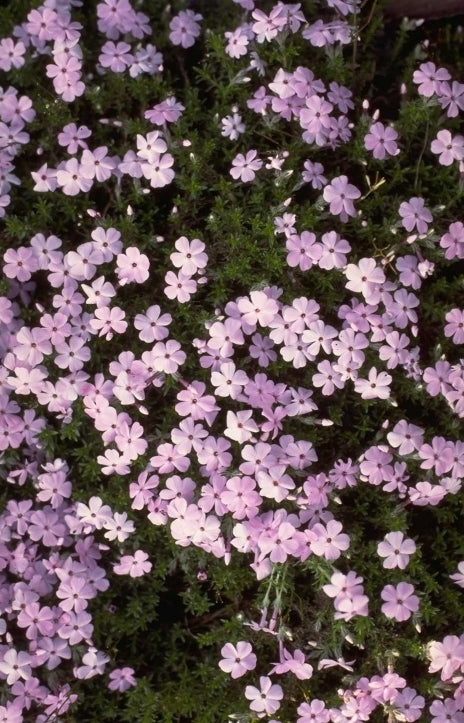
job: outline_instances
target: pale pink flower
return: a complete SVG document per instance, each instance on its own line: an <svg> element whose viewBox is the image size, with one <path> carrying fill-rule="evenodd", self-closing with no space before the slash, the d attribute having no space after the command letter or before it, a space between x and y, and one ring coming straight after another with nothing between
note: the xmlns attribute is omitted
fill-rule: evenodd
<svg viewBox="0 0 464 723"><path fill-rule="evenodd" d="M409 558L416 550L416 546L413 540L409 538L405 538L401 531L387 533L383 541L378 544L377 549L378 556L385 558L383 562L383 567L389 569L397 567L402 570L405 569L409 562Z"/></svg>
<svg viewBox="0 0 464 723"><path fill-rule="evenodd" d="M119 562L113 566L113 571L119 575L128 575L133 578L142 576L150 571L152 567L152 563L148 561L148 554L141 550L136 550L133 555L122 556Z"/></svg>
<svg viewBox="0 0 464 723"><path fill-rule="evenodd" d="M428 671L430 673L441 671L441 679L444 681L451 679L455 671L463 666L464 662L464 640L455 635L445 636L442 642L433 641L427 645L427 650L428 656L431 661Z"/></svg>
<svg viewBox="0 0 464 723"><path fill-rule="evenodd" d="M149 262L148 258L145 254L141 254L137 247L128 247L125 252L117 255L117 273L120 284L124 285L131 282L142 283L149 278Z"/></svg>
<svg viewBox="0 0 464 723"><path fill-rule="evenodd" d="M358 188L348 182L348 178L345 174L332 179L331 183L325 186L323 193L324 200L330 204L330 212L334 215L340 215L341 221L347 221L349 217L356 217L356 212L354 206L353 201L362 195Z"/></svg>
<svg viewBox="0 0 464 723"><path fill-rule="evenodd" d="M281 686L273 684L270 678L266 676L260 676L260 688L248 685L245 689L245 697L251 701L249 708L258 713L265 713L272 716L280 707L280 702L284 695Z"/></svg>
<svg viewBox="0 0 464 723"><path fill-rule="evenodd" d="M448 166L452 164L454 160L461 161L464 157L464 137L460 135L452 136L449 130L443 129L437 133L436 137L431 144L431 151L435 154L439 155L439 162L441 165Z"/></svg>
<svg viewBox="0 0 464 723"><path fill-rule="evenodd" d="M246 674L246 672L255 668L257 660L256 656L252 651L252 647L250 643L245 641L239 641L235 646L230 643L225 644L220 651L223 658L219 663L219 667L225 672L230 674L233 679L239 678Z"/></svg>
<svg viewBox="0 0 464 723"><path fill-rule="evenodd" d="M381 592L381 598L385 601L381 608L382 611L386 617L396 619L399 623L410 619L412 613L416 612L419 608L419 598L414 594L414 586L406 582L401 582L395 587L391 585L386 585Z"/></svg>
<svg viewBox="0 0 464 723"><path fill-rule="evenodd" d="M241 297L237 303L239 310L243 317L243 319L246 323L254 326L258 323L263 326L267 326L273 319L278 312L278 306L277 302L262 291L251 291L249 297Z"/></svg>
<svg viewBox="0 0 464 723"><path fill-rule="evenodd" d="M207 254L204 252L205 244L198 239L194 239L190 242L184 235L176 240L175 247L177 251L170 254L170 259L174 266L180 269L185 276L193 276L196 272L205 268L208 258Z"/></svg>
<svg viewBox="0 0 464 723"><path fill-rule="evenodd" d="M236 180L240 180L243 182L250 182L254 180L255 176L255 171L258 171L262 167L263 163L257 156L257 150L251 150L247 152L246 156L239 154L232 160L232 167L230 170L230 175Z"/></svg>

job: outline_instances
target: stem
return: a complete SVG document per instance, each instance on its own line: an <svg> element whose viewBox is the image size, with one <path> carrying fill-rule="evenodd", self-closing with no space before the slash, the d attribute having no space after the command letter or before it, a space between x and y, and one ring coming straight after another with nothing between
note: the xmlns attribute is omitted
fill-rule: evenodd
<svg viewBox="0 0 464 723"><path fill-rule="evenodd" d="M419 170L423 155L425 151L428 140L429 125L429 121L427 117L426 125L426 129L424 141L418 160L416 167L416 170L414 184L414 190L417 191L418 180L419 176Z"/></svg>

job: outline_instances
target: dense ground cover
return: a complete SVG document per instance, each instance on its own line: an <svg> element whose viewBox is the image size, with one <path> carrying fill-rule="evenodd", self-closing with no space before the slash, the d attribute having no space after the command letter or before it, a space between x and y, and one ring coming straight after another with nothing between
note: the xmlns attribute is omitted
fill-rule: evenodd
<svg viewBox="0 0 464 723"><path fill-rule="evenodd" d="M384 23L382 3L338 0L292 4L238 0L204 2L15 0L0 15L0 217L3 278L0 282L0 435L2 495L0 518L0 721L214 723L228 720L291 723L377 721L464 721L463 520L464 313L463 136L462 31L456 24Z"/></svg>

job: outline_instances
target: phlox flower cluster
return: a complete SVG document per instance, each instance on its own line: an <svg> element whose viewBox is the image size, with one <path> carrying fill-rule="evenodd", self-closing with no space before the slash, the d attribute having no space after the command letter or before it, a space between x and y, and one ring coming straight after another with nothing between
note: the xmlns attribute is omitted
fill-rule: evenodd
<svg viewBox="0 0 464 723"><path fill-rule="evenodd" d="M272 242L278 243L289 288L265 282L228 293L196 330L181 327L199 286L214 280L212 235L192 224L178 235L173 208L166 243L171 268L160 268L154 246L127 231L134 211L120 225L90 208L85 226L89 234L60 238L48 229L24 237L2 251L3 290L0 300L0 451L7 461L4 478L12 494L0 516L0 679L4 693L0 719L22 722L33 704L38 723L59 719L76 700L73 683L109 673L108 689L120 694L137 684L137 671L112 660L112 651L95 647L93 605L121 576L136 584L156 566L156 550L139 548L142 526L162 528L177 548L230 565L232 559L245 561L263 595L259 621L248 614L239 637L223 643L218 668L233 679L246 678L242 696L251 714L267 720L287 704L300 723L368 720L375 709L399 720L418 721L426 708L435 721L464 719L464 635L451 634L427 644L428 674L440 676L448 697L427 702L389 662L384 671L357 678L358 644L354 660L346 662L340 652L353 630L374 615L396 635L418 627L429 602L416 572L426 540L408 528L407 512L444 505L462 492L464 445L451 424L446 437L412 423L398 406L405 383L427 398L443 397L453 422L464 417L464 362L453 354L464 341L464 311L450 300L442 317L446 356L427 367L421 356L419 294L436 269L421 240L442 217L421 195L396 204L388 253L358 251L357 236L369 192L332 165L332 156L359 131L360 146L385 164L401 162L400 133L373 117L367 133L350 120L356 104L349 87L317 78L308 67L269 69L258 53L298 36L312 52L324 47L330 55L353 38L350 16L360 10L359 0L325 0L334 20L307 21L300 4L277 3L267 13L250 0L235 0L248 19L222 38L231 65L240 60L261 82L242 109L236 106L216 124L218 140L231 150L220 179L233 192L268 183L278 189L295 172L296 184L278 208L266 209ZM33 192L78 197L95 191L97 182L120 202L127 184L142 197L173 184L175 160L191 142L176 140L176 127L190 109L170 91L149 109L142 108L133 144L121 158L111 145L98 145L99 132L78 120L60 125L56 150L71 157L32 172ZM47 59L44 70L61 102L70 104L97 88L84 72L85 28L71 17L76 2L46 3L29 13L23 26L0 42L0 69L5 72ZM97 76L162 76L163 55L144 41L152 36L150 17L124 0L97 2L98 53ZM333 660L324 645L295 642L287 626L285 577L288 570L316 571L312 585L332 623L344 635ZM5 216L19 178L15 174L16 158L30 141L27 125L35 120L34 100L10 85L0 96L0 217ZM325 432L329 437L335 421L325 416L344 393L363 409L381 410L383 424L355 455L344 449L332 460L318 449ZM356 555L363 543L343 508L343 498L365 492L402 510L370 541L376 584L358 574ZM71 435L74 424L97 440L98 452L90 461L102 486L84 498L70 462L46 451L46 440L57 428ZM427 61L412 76L420 95L435 99L451 119L464 110L462 85ZM338 691L338 705L307 695L286 700L287 680L297 678L298 690L329 667L353 673ZM166 21L176 54L190 50L202 33L203 16L183 9ZM443 265L464 258L464 225L446 216L446 231L437 237L435 253ZM441 128L430 146L432 162L447 167L464 160L463 137ZM296 169L293 149L260 150L260 124L286 128L307 151ZM294 194L304 186L325 222L309 228ZM129 509L112 509L111 483L128 492ZM455 559L447 574L456 586L464 587L464 561ZM258 659L255 641L267 636L273 662ZM165 399L166 426L153 434L160 411L153 399ZM324 301L324 283L341 291L330 309ZM250 142L249 128L257 128L256 142L238 152L230 144ZM164 281L164 296L151 286L158 277ZM133 131L123 127L121 146Z"/></svg>

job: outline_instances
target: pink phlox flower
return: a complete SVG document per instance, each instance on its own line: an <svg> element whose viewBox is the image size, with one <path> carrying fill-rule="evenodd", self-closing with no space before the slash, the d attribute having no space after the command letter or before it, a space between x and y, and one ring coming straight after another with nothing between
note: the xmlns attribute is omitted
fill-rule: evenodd
<svg viewBox="0 0 464 723"><path fill-rule="evenodd" d="M91 232L91 237L93 241L94 248L99 250L103 255L104 261L107 262L112 260L114 256L121 253L123 249L123 245L121 241L121 234L117 229L111 228L104 229L103 227L98 227Z"/></svg>
<svg viewBox="0 0 464 723"><path fill-rule="evenodd" d="M445 249L445 258L451 260L454 258L464 258L464 224L458 220L457 222L451 223L449 227L448 232L443 235L440 240L440 246Z"/></svg>
<svg viewBox="0 0 464 723"><path fill-rule="evenodd" d="M204 466L201 469L202 473L221 472L228 468L232 461L232 456L228 451L230 448L230 442L223 437L218 437L208 436L204 441L203 446L197 452L197 458L199 463Z"/></svg>
<svg viewBox="0 0 464 723"><path fill-rule="evenodd" d="M415 425L409 423L404 420L400 420L387 435L388 442L393 447L398 448L398 453L401 455L406 455L416 452L421 446L423 442L423 430Z"/></svg>
<svg viewBox="0 0 464 723"><path fill-rule="evenodd" d="M400 715L407 723L412 723L412 722L420 719L425 704L425 700L422 696L418 695L416 690L408 687L405 687L402 691L396 693L393 703L394 707L394 713L399 719Z"/></svg>
<svg viewBox="0 0 464 723"><path fill-rule="evenodd" d="M449 166L455 161L461 161L464 157L464 137L460 135L452 136L449 130L444 129L438 132L436 137L431 144L431 151L435 154L439 155L439 163L445 166Z"/></svg>
<svg viewBox="0 0 464 723"><path fill-rule="evenodd" d="M110 681L107 687L112 691L124 692L130 688L136 686L136 680L134 676L134 670L130 667L124 667L122 668L117 668L110 672L109 677Z"/></svg>
<svg viewBox="0 0 464 723"><path fill-rule="evenodd" d="M99 62L103 68L107 68L116 73L122 73L132 64L133 56L131 53L131 46L125 42L119 42L116 44L112 41L108 41L102 46L99 58Z"/></svg>
<svg viewBox="0 0 464 723"><path fill-rule="evenodd" d="M81 287L87 297L86 304L95 304L97 308L105 307L108 306L111 300L115 296L116 291L112 283L106 281L105 276L99 276L91 285L81 284Z"/></svg>
<svg viewBox="0 0 464 723"><path fill-rule="evenodd" d="M43 270L48 270L52 264L60 264L63 260L64 257L62 251L56 251L62 246L62 241L56 236L48 236L47 238L41 233L36 233L31 239L30 243L32 247L36 251L37 259L39 263L39 268Z"/></svg>
<svg viewBox="0 0 464 723"><path fill-rule="evenodd" d="M281 663L275 663L273 667L269 672L269 676L275 673L280 674L291 672L300 680L307 680L311 678L313 673L313 667L308 663L306 661L304 653L298 649L294 651L293 655L285 648L282 649Z"/></svg>
<svg viewBox="0 0 464 723"><path fill-rule="evenodd" d="M265 327L270 323L278 312L279 308L276 301L263 291L251 291L249 297L241 297L237 303L238 308L243 317L244 321L251 326L258 324Z"/></svg>
<svg viewBox="0 0 464 723"><path fill-rule="evenodd" d="M173 520L170 525L171 534L176 543L182 547L186 547L192 545L192 538L198 533L199 529L206 519L206 515L199 508L196 504L188 504L185 499L176 497L168 504L167 513Z"/></svg>
<svg viewBox="0 0 464 723"><path fill-rule="evenodd" d="M252 15L255 22L252 25L252 30L255 34L257 43L262 43L265 41L270 41L274 38L284 29L287 24L286 6L282 3L278 3L267 16L262 10L253 10Z"/></svg>
<svg viewBox="0 0 464 723"><path fill-rule="evenodd" d="M176 299L180 303L187 303L190 299L197 289L197 282L191 276L186 274L181 271L177 274L171 271L168 271L165 276L166 287L164 288L164 292L167 297L172 300Z"/></svg>
<svg viewBox="0 0 464 723"><path fill-rule="evenodd" d="M269 363L277 359L277 353L273 350L274 342L268 337L264 337L257 333L252 336L252 343L249 347L249 353L252 359L256 359L261 367L267 367Z"/></svg>
<svg viewBox="0 0 464 723"><path fill-rule="evenodd" d="M312 379L312 383L315 387L320 388L323 395L328 396L332 395L336 388L340 389L343 388L345 383L342 378L341 374L336 371L333 364L331 364L328 360L324 360L317 365L317 373L313 374Z"/></svg>
<svg viewBox="0 0 464 723"><path fill-rule="evenodd" d="M360 5L360 0L326 0L328 7L333 8L338 11L344 16L355 13Z"/></svg>
<svg viewBox="0 0 464 723"><path fill-rule="evenodd" d="M387 373L382 371L379 373L375 367L371 367L368 374L368 379L355 379L354 384L355 391L360 394L363 399L387 399L390 395L390 385L392 381L392 377Z"/></svg>
<svg viewBox="0 0 464 723"><path fill-rule="evenodd" d="M222 118L221 121L222 128L221 131L221 135L228 138L233 141L237 140L241 134L245 131L245 125L243 122L242 116L235 112L231 115L228 115Z"/></svg>
<svg viewBox="0 0 464 723"><path fill-rule="evenodd" d="M134 326L139 332L139 338L143 341L149 343L156 341L161 341L169 335L169 331L166 327L172 322L172 318L170 314L161 314L161 308L157 305L153 305L148 308L145 314L137 314L134 319Z"/></svg>
<svg viewBox="0 0 464 723"><path fill-rule="evenodd" d="M318 537L311 544L311 549L315 555L321 556L330 561L338 559L341 553L349 548L350 540L348 535L341 532L343 528L341 523L336 520L329 520L327 524L317 523L311 527L311 531Z"/></svg>
<svg viewBox="0 0 464 723"><path fill-rule="evenodd" d="M297 711L300 717L297 719L296 723L329 723L331 714L329 710L325 707L325 703L317 698L313 698L310 703L306 702L302 703L298 706Z"/></svg>
<svg viewBox="0 0 464 723"><path fill-rule="evenodd" d="M287 254L286 261L289 266L293 268L297 266L303 271L309 270L312 266L318 262L322 255L322 245L316 241L316 237L312 232L304 231L300 234L291 234L287 237L286 244Z"/></svg>
<svg viewBox="0 0 464 723"><path fill-rule="evenodd" d="M148 258L145 254L141 254L137 247L128 247L125 252L117 255L117 273L120 284L124 285L131 282L142 283L149 278L149 262Z"/></svg>
<svg viewBox="0 0 464 723"><path fill-rule="evenodd" d="M80 172L84 178L95 179L100 182L104 182L110 178L117 165L116 159L108 156L108 150L107 146L100 146L92 151L88 149L84 149L81 159Z"/></svg>
<svg viewBox="0 0 464 723"><path fill-rule="evenodd" d="M330 89L327 95L330 102L337 106L341 113L348 113L349 109L354 109L354 104L352 100L352 92L347 88L335 82L330 82Z"/></svg>
<svg viewBox="0 0 464 723"><path fill-rule="evenodd" d="M303 181L306 183L310 183L312 187L316 190L320 190L324 187L327 182L327 178L323 175L324 173L324 168L322 164L317 162L312 162L308 160L304 162L304 170L302 174Z"/></svg>
<svg viewBox="0 0 464 723"><path fill-rule="evenodd" d="M326 270L330 270L334 268L343 268L346 264L347 259L346 254L351 251L351 247L348 241L340 237L340 235L334 231L330 231L330 232L323 234L321 238L321 255L318 261L318 266Z"/></svg>
<svg viewBox="0 0 464 723"><path fill-rule="evenodd" d="M397 567L402 570L408 565L410 556L416 551L416 546L413 540L409 538L405 538L402 532L398 531L388 533L382 542L377 545L377 554L381 557L385 558L383 562L383 567L389 569Z"/></svg>
<svg viewBox="0 0 464 723"><path fill-rule="evenodd" d="M132 63L129 70L129 74L133 79L142 73L146 73L153 76L162 72L163 68L163 55L157 49L155 45L149 43L142 47L138 48L134 54Z"/></svg>
<svg viewBox="0 0 464 723"><path fill-rule="evenodd" d="M272 96L266 94L266 86L262 86L254 93L253 97L247 100L247 107L257 113L262 115L266 115L267 107L272 100Z"/></svg>
<svg viewBox="0 0 464 723"><path fill-rule="evenodd" d="M145 118L155 125L162 126L167 123L175 123L180 117L185 108L182 104L178 102L174 96L170 96L161 102L155 105L149 110L144 113Z"/></svg>
<svg viewBox="0 0 464 723"><path fill-rule="evenodd" d="M211 375L211 382L215 388L215 394L222 397L230 397L235 400L241 393L248 380L248 376L244 371L237 369L233 362L228 362L220 365L219 371L213 371Z"/></svg>
<svg viewBox="0 0 464 723"><path fill-rule="evenodd" d="M447 116L453 118L458 116L460 110L464 110L464 84L458 82L453 80L451 83L444 81L439 84L438 95L438 101L443 109L447 108Z"/></svg>
<svg viewBox="0 0 464 723"><path fill-rule="evenodd" d="M266 470L261 470L256 473L256 478L258 483L261 496L267 498L273 499L280 502L286 498L291 490L295 489L295 484L291 477L285 473L286 468L285 465L275 465Z"/></svg>
<svg viewBox="0 0 464 723"><path fill-rule="evenodd" d="M137 510L141 510L145 506L147 506L149 502L154 496L153 490L157 488L159 484L159 479L158 475L154 474L149 475L148 470L140 473L137 479L137 482L131 482L129 486L129 495L132 499L131 508Z"/></svg>
<svg viewBox="0 0 464 723"><path fill-rule="evenodd" d="M66 612L73 611L77 614L82 613L87 607L89 600L95 597L96 593L87 582L86 578L77 575L73 575L67 579L61 580L60 584L56 591L56 595L59 599L59 607Z"/></svg>
<svg viewBox="0 0 464 723"><path fill-rule="evenodd" d="M227 31L223 34L227 41L225 48L225 51L228 56L235 59L239 58L247 54L247 49L250 39L250 32L247 32L247 29L242 26L240 26L233 31Z"/></svg>
<svg viewBox="0 0 464 723"><path fill-rule="evenodd" d="M137 156L137 154L131 149L124 154L122 161L118 165L118 172L123 174L127 174L133 178L141 178L143 174L140 161Z"/></svg>
<svg viewBox="0 0 464 723"><path fill-rule="evenodd" d="M444 326L444 333L446 337L451 337L454 344L460 344L464 343L464 311L458 308L454 308L445 314L445 318L448 323Z"/></svg>
<svg viewBox="0 0 464 723"><path fill-rule="evenodd" d="M186 353L182 350L178 341L169 338L166 343L158 341L153 348L151 354L155 371L159 372L163 372L167 374L175 374L180 366L186 361Z"/></svg>
<svg viewBox="0 0 464 723"><path fill-rule="evenodd" d="M241 476L236 475L228 479L226 483L226 487L220 494L220 502L231 512L234 519L241 520L247 517L251 519L258 514L259 507L262 502L262 498L256 490L256 482L254 478L245 475Z"/></svg>
<svg viewBox="0 0 464 723"><path fill-rule="evenodd" d="M128 519L127 513L123 512L124 513L114 513L114 516L104 523L104 528L108 531L103 534L105 538L111 541L116 539L120 542L124 542L135 530L135 526L133 521Z"/></svg>
<svg viewBox="0 0 464 723"><path fill-rule="evenodd" d="M416 506L435 506L440 503L447 493L443 486L439 485L433 485L427 481L417 482L416 486L408 488L408 495L412 504Z"/></svg>
<svg viewBox="0 0 464 723"><path fill-rule="evenodd" d="M369 132L364 138L364 145L366 149L372 151L373 157L379 160L384 159L388 155L394 156L398 154L399 150L396 142L398 135L396 131L390 126L384 126L381 122L377 122L370 126Z"/></svg>
<svg viewBox="0 0 464 723"><path fill-rule="evenodd" d="M129 32L135 20L135 13L128 0L104 0L98 3L97 7L98 27L99 31L111 39L117 39L121 33Z"/></svg>
<svg viewBox="0 0 464 723"><path fill-rule="evenodd" d="M227 411L227 426L224 433L226 436L240 443L250 440L254 434L258 433L259 429L252 417L252 410L243 410L236 413L231 411Z"/></svg>
<svg viewBox="0 0 464 723"><path fill-rule="evenodd" d="M124 421L117 428L114 442L118 448L126 457L126 461L130 460L131 461L137 459L137 457L145 452L148 446L147 441L143 438L144 430L142 426L138 422L134 422L130 425Z"/></svg>
<svg viewBox="0 0 464 723"><path fill-rule="evenodd" d="M108 475L114 474L121 475L129 474L130 470L128 462L130 462L129 456L124 453L120 454L116 449L107 449L103 455L97 455L97 462L101 465L103 474Z"/></svg>
<svg viewBox="0 0 464 723"><path fill-rule="evenodd" d="M234 345L240 345L244 343L244 337L240 320L231 318L226 318L224 322L218 321L213 322L209 328L209 346L213 349L217 349L220 353L222 357L228 357L232 355Z"/></svg>
<svg viewBox="0 0 464 723"><path fill-rule="evenodd" d="M255 177L255 172L259 170L262 167L263 163L257 156L257 150L250 150L245 155L238 153L232 161L232 167L230 170L230 175L236 180L240 180L245 183L253 181Z"/></svg>
<svg viewBox="0 0 464 723"><path fill-rule="evenodd" d="M419 598L414 594L414 586L406 582L401 582L395 587L392 585L386 585L381 592L381 596L384 601L381 609L385 616L396 620L400 622L406 621L410 618L412 613L416 612L419 608Z"/></svg>
<svg viewBox="0 0 464 723"><path fill-rule="evenodd" d="M34 248L30 248L21 246L16 249L8 248L5 252L3 256L4 261L3 272L8 279L16 279L21 283L28 281L34 272L39 269L39 261L37 252Z"/></svg>
<svg viewBox="0 0 464 723"><path fill-rule="evenodd" d="M141 159L151 163L162 154L167 151L167 145L164 139L161 131L156 130L150 132L145 136L138 134L136 139L137 145L137 156Z"/></svg>
<svg viewBox="0 0 464 723"><path fill-rule="evenodd" d="M461 561L458 565L458 572L449 576L456 584L463 588L464 588L464 561Z"/></svg>
<svg viewBox="0 0 464 723"><path fill-rule="evenodd" d="M201 425L194 422L192 418L188 417L179 423L179 428L175 428L171 430L171 437L172 441L175 445L177 452L182 455L188 455L193 449L196 451L201 448L203 443L202 440L209 435L208 434L207 430Z"/></svg>
<svg viewBox="0 0 464 723"><path fill-rule="evenodd" d="M173 44L184 48L188 48L194 45L195 41L199 37L201 29L199 22L203 19L201 14L193 12L191 9L186 11L182 11L171 20L169 26L170 30L169 39Z"/></svg>
<svg viewBox="0 0 464 723"><path fill-rule="evenodd" d="M275 234L283 233L287 237L293 234L296 234L296 215L292 213L285 213L280 217L274 217Z"/></svg>
<svg viewBox="0 0 464 723"><path fill-rule="evenodd" d="M122 575L128 575L133 578L140 577L149 572L152 568L152 563L148 561L148 554L139 549L135 551L133 555L125 555L121 557L119 562L112 566L115 574Z"/></svg>
<svg viewBox="0 0 464 723"><path fill-rule="evenodd" d="M95 275L96 267L104 262L104 255L92 242L87 242L79 245L75 251L71 251L65 254L64 261L68 266L69 270L69 276L74 279L80 281L85 280L89 280Z"/></svg>
<svg viewBox="0 0 464 723"><path fill-rule="evenodd" d="M156 454L150 458L150 463L152 467L156 469L159 473L164 474L170 473L175 470L185 472L188 468L190 463L188 457L184 456L176 446L168 442L158 445ZM173 476L167 482L168 489L179 477ZM184 479L184 487L181 495L187 498L187 494L185 486L187 483ZM163 491L160 495L163 499L171 498Z"/></svg>
<svg viewBox="0 0 464 723"><path fill-rule="evenodd" d="M451 77L448 71L444 68L436 68L435 64L431 62L421 63L418 70L414 71L413 78L413 82L419 86L418 89L419 94L425 97L430 97L440 91L441 83L444 81L450 80Z"/></svg>
<svg viewBox="0 0 464 723"><path fill-rule="evenodd" d="M90 323L91 328L101 337L105 337L106 341L113 338L114 333L123 333L127 330L128 323L124 320L125 316L125 312L119 307L112 307L104 306L95 310L95 316Z"/></svg>
<svg viewBox="0 0 464 723"><path fill-rule="evenodd" d="M140 167L143 175L149 181L152 188L160 188L169 184L175 176L175 173L172 167L174 163L174 159L172 155L168 153L161 155L157 153L151 155L149 162L142 162Z"/></svg>
<svg viewBox="0 0 464 723"><path fill-rule="evenodd" d="M23 651L18 651L14 648L9 648L3 653L3 658L0 662L0 673L6 677L7 684L11 686L19 680L22 679L26 681L31 677L31 667L32 659L30 655Z"/></svg>
<svg viewBox="0 0 464 723"><path fill-rule="evenodd" d="M204 394L206 386L203 382L195 381L190 384L186 385L186 389L178 393L177 398L178 402L175 407L175 411L181 416L190 416L195 421L205 419L209 425L216 417L219 410L214 396Z"/></svg>
<svg viewBox="0 0 464 723"><path fill-rule="evenodd" d="M391 703L395 701L399 689L406 687L406 680L397 674L395 673L387 673L382 676L373 676L369 683L369 687L373 699L380 703Z"/></svg>
<svg viewBox="0 0 464 723"><path fill-rule="evenodd" d="M37 37L39 41L48 41L56 39L59 29L57 23L58 14L55 10L42 6L41 8L31 10L27 16L26 30L30 36Z"/></svg>
<svg viewBox="0 0 464 723"><path fill-rule="evenodd" d="M107 662L109 662L110 658L102 652L98 651L94 648L90 648L88 652L83 655L82 661L83 665L76 668L73 671L76 678L86 680L97 675L101 675Z"/></svg>
<svg viewBox="0 0 464 723"><path fill-rule="evenodd" d="M283 691L280 685L273 684L270 678L266 676L260 676L260 688L248 685L245 689L245 696L250 702L250 709L258 713L264 713L268 715L273 715L280 707L280 702L284 695Z"/></svg>
<svg viewBox="0 0 464 723"><path fill-rule="evenodd" d="M56 174L56 180L65 195L74 196L79 194L80 191L85 192L89 191L93 184L92 179L86 178L82 175L79 161L73 157L58 167Z"/></svg>
<svg viewBox="0 0 464 723"><path fill-rule="evenodd" d="M23 66L25 62L24 56L26 51L26 47L22 41L15 42L13 38L7 37L9 38L3 38L0 42L0 69L7 72L13 67L17 69Z"/></svg>
<svg viewBox="0 0 464 723"><path fill-rule="evenodd" d="M233 679L241 677L256 667L257 659L256 655L252 651L252 647L250 643L245 641L239 641L235 646L230 643L226 643L221 650L222 659L219 663L219 667L225 672L230 674Z"/></svg>
<svg viewBox="0 0 464 723"><path fill-rule="evenodd" d="M464 641L462 636L451 635L445 637L442 642L433 641L428 644L427 649L427 654L431 662L428 669L429 674L441 671L441 680L446 681L450 680L457 669L462 668L464 661Z"/></svg>
<svg viewBox="0 0 464 723"><path fill-rule="evenodd" d="M345 275L348 280L346 287L350 291L362 293L368 303L376 303L380 295L378 291L378 286L384 283L386 280L383 270L376 265L375 259L371 258L361 258L357 264L348 264L345 270Z"/></svg>
<svg viewBox="0 0 464 723"><path fill-rule="evenodd" d="M305 105L301 110L299 114L299 119L301 127L310 134L316 134L327 131L330 127L330 114L333 109L333 105L325 100L320 96L316 94L312 94L305 98Z"/></svg>
<svg viewBox="0 0 464 723"><path fill-rule="evenodd" d="M177 251L170 254L170 259L174 266L178 268L187 276L192 276L200 270L204 269L208 260L208 256L204 252L205 244L198 239L194 239L190 242L184 235L176 240L175 247Z"/></svg>
<svg viewBox="0 0 464 723"><path fill-rule="evenodd" d="M69 154L72 155L76 153L80 148L87 149L87 144L84 139L90 137L92 133L88 127L84 125L77 127L75 123L71 123L64 126L62 131L58 135L58 142L60 146L66 147Z"/></svg>
<svg viewBox="0 0 464 723"><path fill-rule="evenodd" d="M448 723L448 721L452 721L454 723L464 723L464 714L462 711L462 705L457 701L450 698L447 698L443 700L434 700L429 709L430 712L433 716L430 723Z"/></svg>
<svg viewBox="0 0 464 723"><path fill-rule="evenodd" d="M452 443L439 436L434 436L431 444L422 444L418 451L419 456L422 461L420 465L422 469L434 469L435 474L438 476L445 474L451 470L454 464Z"/></svg>
<svg viewBox="0 0 464 723"><path fill-rule="evenodd" d="M332 179L331 183L325 186L323 194L324 200L330 204L330 212L334 215L340 215L341 221L347 221L350 216L355 218L356 212L352 201L361 196L361 192L353 185L349 183L346 175L342 175Z"/></svg>
<svg viewBox="0 0 464 723"><path fill-rule="evenodd" d="M101 529L106 521L110 518L112 514L111 509L108 505L104 505L102 500L98 496L94 496L89 499L88 505L80 502L77 503L76 512L77 517L89 528L88 531L92 531L94 529Z"/></svg>
<svg viewBox="0 0 464 723"><path fill-rule="evenodd" d="M334 604L347 597L351 598L354 596L363 592L363 585L362 587L363 578L359 576L353 571L349 571L346 575L338 571L335 571L330 578L330 584L327 584L322 587L323 591L331 598L334 598Z"/></svg>
<svg viewBox="0 0 464 723"><path fill-rule="evenodd" d="M431 212L425 205L424 199L420 197L411 197L408 202L401 202L399 209L399 213L402 218L402 226L410 233L415 227L419 233L426 233L428 229L428 225L433 219Z"/></svg>

